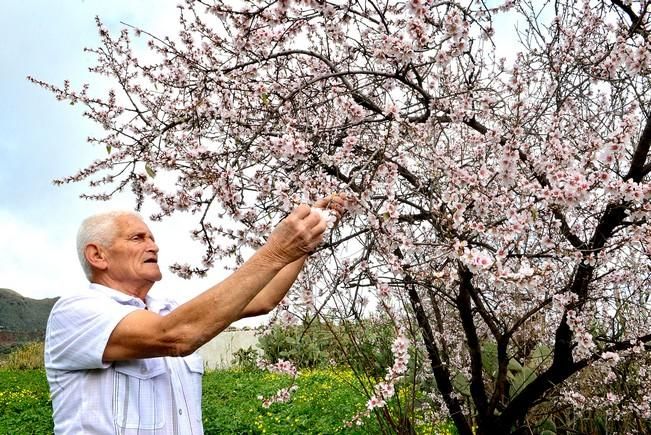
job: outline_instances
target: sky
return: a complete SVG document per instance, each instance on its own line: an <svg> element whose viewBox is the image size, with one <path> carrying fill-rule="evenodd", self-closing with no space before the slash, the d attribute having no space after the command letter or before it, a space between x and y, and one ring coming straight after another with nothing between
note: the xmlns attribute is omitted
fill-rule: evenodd
<svg viewBox="0 0 651 435"><path fill-rule="evenodd" d="M0 288L9 288L27 297L38 299L68 295L85 288L87 283L78 262L75 245L76 232L81 221L90 214L111 209L133 209L135 202L129 193L108 202L96 202L80 199L78 194L90 191L84 183L54 186L51 180L70 175L106 153L104 149L87 143L86 138L97 132L97 126L81 116L84 108L57 101L50 93L25 79L29 75L58 86L67 78L76 86L86 82L102 86L101 78L86 71L93 62L92 55L83 51L84 47L98 47L99 39L94 19L97 15L111 31L120 31L123 21L157 34L176 34L177 1L167 0L56 0L32 0L12 1L4 0L0 17L0 172ZM189 240L188 233L192 219L188 216L181 216L167 222L148 223L157 240L163 280L154 287L152 293L164 293L182 302L204 290L225 276L224 270L215 269L206 279L182 280L167 270L167 266L175 261L188 261L177 256L186 252L190 261L198 257L201 251Z"/></svg>

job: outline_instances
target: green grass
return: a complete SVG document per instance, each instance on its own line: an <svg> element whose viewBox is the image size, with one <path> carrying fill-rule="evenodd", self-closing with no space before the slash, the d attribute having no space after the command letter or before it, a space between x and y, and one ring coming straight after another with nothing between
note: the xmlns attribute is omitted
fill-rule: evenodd
<svg viewBox="0 0 651 435"><path fill-rule="evenodd" d="M298 390L293 394L291 403L274 405L264 409L258 395L270 396L280 388L290 386L290 377L266 373L231 370L210 372L204 376L203 414L205 434L352 434L375 433L378 424L371 418L363 428L344 428L343 422L351 417L357 411L364 408L365 399L350 386L352 379L347 373L321 370L303 372L297 379ZM44 370L0 370L0 434L52 434L51 405Z"/></svg>
<svg viewBox="0 0 651 435"><path fill-rule="evenodd" d="M203 398L204 428L206 434L220 434L224 433L243 434L354 434L377 433L377 423L370 419L363 428L346 428L343 423L349 419L359 410L364 410L366 399L351 386L352 378L347 372L323 370L303 370L296 383L298 389L294 392L290 403L286 404L281 403L273 404L268 408L264 408L258 398L259 394L268 397L281 388L288 387L292 381L289 377L265 373L238 371L233 370L208 374L204 379L204 394Z"/></svg>
<svg viewBox="0 0 651 435"><path fill-rule="evenodd" d="M356 413L365 409L366 398L353 387L356 383L351 373L345 370L303 370L296 382L298 389L294 392L290 403L276 403L267 408L263 407L258 395L271 396L279 389L290 386L291 377L254 371L229 370L205 373L203 384L203 413L205 434L345 434L356 435L382 433L374 417L366 419L362 427L345 427L344 422L351 419ZM12 370L0 369L0 434L52 434L51 404L44 370ZM455 434L450 424L434 425L419 426L418 434Z"/></svg>
<svg viewBox="0 0 651 435"><path fill-rule="evenodd" d="M51 416L51 406L47 381L43 370L0 370L0 434L45 434L52 433L53 427Z"/></svg>

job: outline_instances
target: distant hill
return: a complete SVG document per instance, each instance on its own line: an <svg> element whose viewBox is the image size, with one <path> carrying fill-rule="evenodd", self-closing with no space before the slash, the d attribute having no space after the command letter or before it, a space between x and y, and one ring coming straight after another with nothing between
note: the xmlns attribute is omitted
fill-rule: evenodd
<svg viewBox="0 0 651 435"><path fill-rule="evenodd" d="M28 341L43 339L48 316L54 304L59 298L40 299L40 300L24 297L12 290L0 288L0 354L6 353L16 346Z"/></svg>
<svg viewBox="0 0 651 435"><path fill-rule="evenodd" d="M12 290L0 288L0 330L16 332L25 332L44 331L46 326L48 316L54 304L59 298L40 299L40 300L24 297Z"/></svg>

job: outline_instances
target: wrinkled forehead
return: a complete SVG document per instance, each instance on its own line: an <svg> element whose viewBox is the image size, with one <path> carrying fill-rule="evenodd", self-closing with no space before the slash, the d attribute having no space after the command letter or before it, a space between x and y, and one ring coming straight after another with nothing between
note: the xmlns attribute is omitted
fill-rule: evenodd
<svg viewBox="0 0 651 435"><path fill-rule="evenodd" d="M117 230L118 234L122 236L139 233L143 233L152 234L149 228L142 219L136 216L130 215L124 215L118 217L116 222L117 224Z"/></svg>

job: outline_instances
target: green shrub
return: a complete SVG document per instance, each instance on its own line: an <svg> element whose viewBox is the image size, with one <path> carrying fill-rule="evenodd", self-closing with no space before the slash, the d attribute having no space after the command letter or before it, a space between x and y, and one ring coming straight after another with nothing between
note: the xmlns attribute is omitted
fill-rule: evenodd
<svg viewBox="0 0 651 435"><path fill-rule="evenodd" d="M265 359L275 363L280 359L290 360L299 368L327 367L333 365L344 365L350 367L356 372L365 373L374 377L383 377L386 369L393 364L391 345L395 337L395 331L391 323L381 320L365 320L358 323L327 324L317 321L302 325L282 326L275 325L266 335L260 337L259 346L263 351Z"/></svg>
<svg viewBox="0 0 651 435"><path fill-rule="evenodd" d="M260 355L259 351L251 346L246 349L240 349L233 354L234 357L232 361L232 364L234 368L251 371L255 371L257 368L256 362Z"/></svg>
<svg viewBox="0 0 651 435"><path fill-rule="evenodd" d="M338 345L340 354L339 359L357 373L362 373L371 378L382 378L386 373L387 368L393 365L393 355L391 349L392 344L396 336L393 324L383 320L368 319L352 324L345 323L338 326L339 341Z"/></svg>
<svg viewBox="0 0 651 435"><path fill-rule="evenodd" d="M299 368L325 367L334 359L335 353L333 352L334 338L325 325L315 321L308 325L284 326L275 326L266 334L260 337L258 344L264 354L264 358L272 362L276 362L280 359L290 360Z"/></svg>

